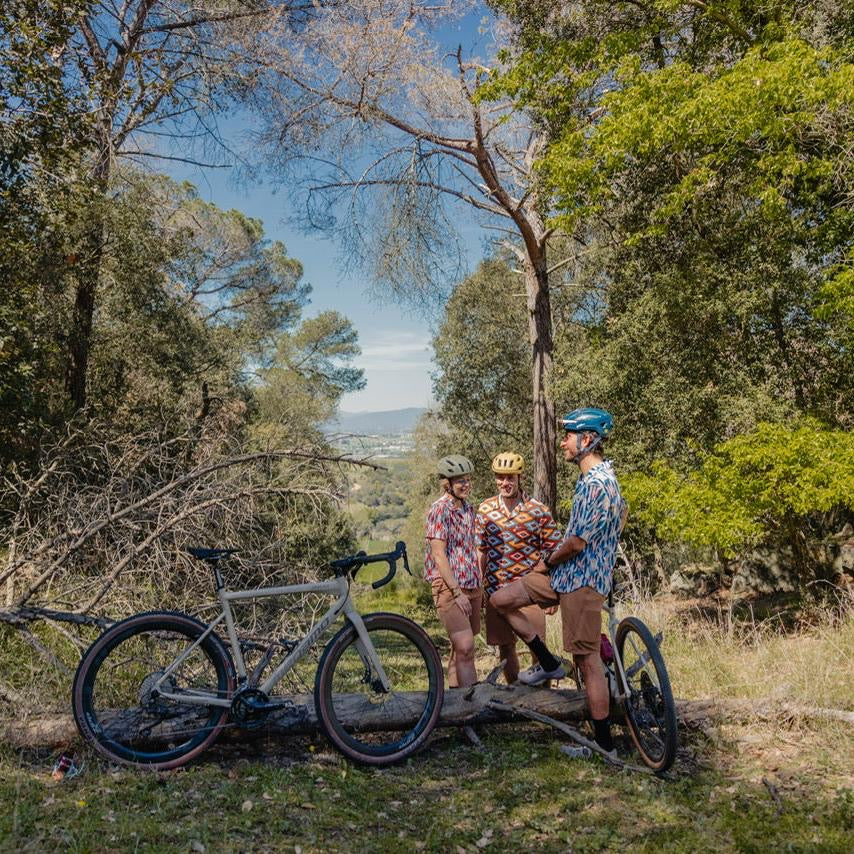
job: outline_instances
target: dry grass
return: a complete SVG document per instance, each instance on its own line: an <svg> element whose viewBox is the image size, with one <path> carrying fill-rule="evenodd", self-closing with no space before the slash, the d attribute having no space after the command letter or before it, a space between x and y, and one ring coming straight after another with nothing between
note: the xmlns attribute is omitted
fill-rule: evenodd
<svg viewBox="0 0 854 854"><path fill-rule="evenodd" d="M754 618L736 620L726 612L675 609L672 603L651 600L633 607L633 612L656 630L664 633L663 649L676 696L687 698L717 697L759 699L849 710L854 709L854 613L828 607L794 631L783 629L779 620L774 618L758 621Z"/></svg>

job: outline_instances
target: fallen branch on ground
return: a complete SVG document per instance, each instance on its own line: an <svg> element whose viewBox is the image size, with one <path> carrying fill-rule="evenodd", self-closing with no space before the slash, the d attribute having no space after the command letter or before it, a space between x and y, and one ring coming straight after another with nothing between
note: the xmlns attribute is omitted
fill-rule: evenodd
<svg viewBox="0 0 854 854"><path fill-rule="evenodd" d="M617 756L602 749L596 742L586 738L579 733L572 727L560 721L530 709L522 708L504 703L494 698L490 703L492 707L511 714L523 716L532 720L552 726L582 746L603 757L606 762L618 768L646 774L654 774L651 769L625 762Z"/></svg>
<svg viewBox="0 0 854 854"><path fill-rule="evenodd" d="M583 722L589 718L585 693L572 689L550 689L515 686L508 687L482 682L469 689L447 689L438 727L459 727L501 724L532 720L547 724L563 732L579 743L594 749L590 742L565 724ZM743 700L681 700L676 702L681 725L698 726L718 718L775 717L802 714L806 717L820 717L849 722L854 714L843 710L815 709L787 704L775 706ZM65 745L78 737L71 713L0 719L0 742L16 747L53 747ZM228 724L222 734L227 739L250 740L259 736L280 736L314 734L321 730L315 711L312 694L301 694L292 696L293 706L271 714L261 729L247 731ZM379 706L371 706L366 714L362 696L345 697L340 707L345 724L358 722L362 730L394 728L415 723ZM171 731L185 728L188 718L173 718L162 728L162 738L167 739ZM612 708L612 721L622 723L622 711ZM636 766L629 770L647 770Z"/></svg>
<svg viewBox="0 0 854 854"><path fill-rule="evenodd" d="M741 720L754 718L767 719L794 718L803 718L833 720L854 725L854 711L810 706L806 704L775 700L771 698L761 698L756 700L742 699L725 699L707 698L698 700L677 700L676 705L680 723L690 726L700 725L712 719L727 718Z"/></svg>

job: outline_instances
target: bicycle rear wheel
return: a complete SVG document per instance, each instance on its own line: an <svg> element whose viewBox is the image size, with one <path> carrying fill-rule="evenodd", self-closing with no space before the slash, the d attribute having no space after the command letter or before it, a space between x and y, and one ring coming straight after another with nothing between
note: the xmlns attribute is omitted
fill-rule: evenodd
<svg viewBox="0 0 854 854"><path fill-rule="evenodd" d="M84 655L77 669L72 688L73 715L81 734L103 755L113 761L156 769L175 768L195 757L213 742L229 713L228 707L203 705L158 696L155 684L170 665L188 649L187 655L161 685L164 691L189 697L227 698L233 693L235 682L234 668L227 650L213 632L193 647L207 627L189 616L174 612L148 612L131 617L113 626L98 638Z"/></svg>
<svg viewBox="0 0 854 854"><path fill-rule="evenodd" d="M621 620L616 633L617 650L627 678L625 709L627 724L633 741L646 765L657 771L665 771L673 764L677 749L677 719L670 682L658 644L645 624L634 616Z"/></svg>
<svg viewBox="0 0 854 854"><path fill-rule="evenodd" d="M368 765L387 765L404 759L422 746L437 722L441 710L444 689L441 663L438 653L426 632L411 620L392 613L378 613L362 617L391 689L384 691L353 626L348 624L332 638L325 649L318 668L314 694L318 717L332 744L351 760Z"/></svg>

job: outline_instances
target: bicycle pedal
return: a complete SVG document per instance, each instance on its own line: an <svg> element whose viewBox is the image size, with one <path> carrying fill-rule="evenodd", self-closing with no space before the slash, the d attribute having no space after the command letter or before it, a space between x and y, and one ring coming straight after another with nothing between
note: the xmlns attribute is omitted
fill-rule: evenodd
<svg viewBox="0 0 854 854"><path fill-rule="evenodd" d="M261 708L264 712L268 712L284 710L292 710L296 708L295 703L290 700L283 700L281 701L271 702L264 704Z"/></svg>

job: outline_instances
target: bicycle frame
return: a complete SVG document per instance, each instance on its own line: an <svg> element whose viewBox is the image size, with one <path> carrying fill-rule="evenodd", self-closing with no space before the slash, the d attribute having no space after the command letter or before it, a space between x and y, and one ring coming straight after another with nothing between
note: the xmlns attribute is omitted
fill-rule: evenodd
<svg viewBox="0 0 854 854"><path fill-rule="evenodd" d="M185 649L163 672L153 687L159 692L159 696L186 704L209 706L230 707L232 700L205 693L171 693L163 687L170 676L219 624L224 622L237 672L239 686L245 686L247 679L247 670L237 634L231 606L232 602L303 593L331 594L336 597L324 615L314 623L307 634L258 688L268 695L342 612L355 629L359 639L356 645L362 661L376 673L385 691L390 690L390 683L383 669L360 614L351 599L347 575L340 575L326 581L234 591L226 590L218 567L214 569L218 597L222 611L206 628L197 640Z"/></svg>

